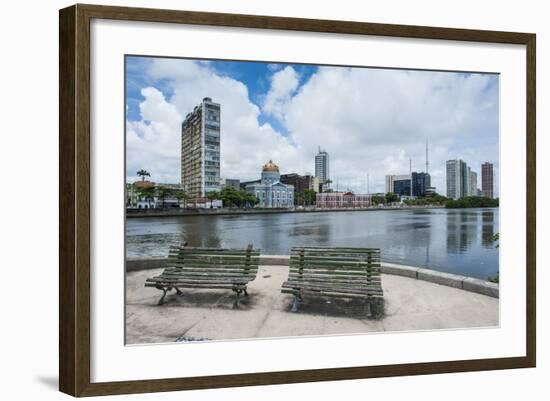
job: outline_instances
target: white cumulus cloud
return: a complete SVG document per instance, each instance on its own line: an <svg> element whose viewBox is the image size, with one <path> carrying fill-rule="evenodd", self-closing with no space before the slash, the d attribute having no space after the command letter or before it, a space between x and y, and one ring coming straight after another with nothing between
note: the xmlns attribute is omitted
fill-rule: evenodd
<svg viewBox="0 0 550 401"><path fill-rule="evenodd" d="M481 178L480 165L485 161L494 162L498 173L498 77L485 74L464 74L441 72L335 67L320 67L300 85L300 76L292 66L269 68L270 84L259 106L251 101L248 87L237 79L219 73L208 63L198 63L187 60L152 59L145 73L154 82L162 83L159 88L147 87L142 90L143 100L140 105L141 120L127 122L128 178L141 168L149 169L155 181L179 182L181 121L206 96L221 104L221 177L245 180L258 178L262 164L271 159L279 165L282 172L314 172L314 157L319 146L330 152L331 178L342 189L365 191L368 173L371 191L384 191L384 175L408 173L410 161L414 171L425 171L425 143L428 138L430 145L430 173L439 193L445 194L445 160L455 158L463 158ZM281 133L268 123L269 119L278 123L287 132ZM159 89L162 85L169 88L169 98Z"/></svg>

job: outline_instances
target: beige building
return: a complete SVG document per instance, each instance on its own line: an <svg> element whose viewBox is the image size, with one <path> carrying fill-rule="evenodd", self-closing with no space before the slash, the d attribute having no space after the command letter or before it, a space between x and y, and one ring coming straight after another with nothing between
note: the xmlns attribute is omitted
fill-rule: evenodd
<svg viewBox="0 0 550 401"><path fill-rule="evenodd" d="M351 192L327 192L323 193L317 193L316 198L316 207L321 209L342 208L366 208L371 206L371 195L367 194L355 194Z"/></svg>
<svg viewBox="0 0 550 401"><path fill-rule="evenodd" d="M182 125L181 148L181 182L184 190L190 198L195 200L205 197L209 191L220 191L220 147L221 113L220 105L213 102L211 98L205 97L201 103L195 107L193 111L187 115Z"/></svg>

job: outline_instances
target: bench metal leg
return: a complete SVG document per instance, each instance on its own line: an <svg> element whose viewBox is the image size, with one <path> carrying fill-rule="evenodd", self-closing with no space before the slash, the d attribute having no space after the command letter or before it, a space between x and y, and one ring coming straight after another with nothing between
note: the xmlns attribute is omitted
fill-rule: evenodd
<svg viewBox="0 0 550 401"><path fill-rule="evenodd" d="M248 297L249 295L246 288L243 289L244 296Z"/></svg>
<svg viewBox="0 0 550 401"><path fill-rule="evenodd" d="M158 288L161 289L163 292L163 294L158 302L158 305L163 305L164 303L165 298L167 293L171 288L167 287L162 287L164 288Z"/></svg>
<svg viewBox="0 0 550 401"><path fill-rule="evenodd" d="M291 312L297 312L300 307L302 300L302 296L299 294L295 294L295 296L293 304L291 310Z"/></svg>
<svg viewBox="0 0 550 401"><path fill-rule="evenodd" d="M233 289L234 292L236 292L236 297L233 305L233 309L237 309L239 305L239 301L240 295L243 290L239 289Z"/></svg>
<svg viewBox="0 0 550 401"><path fill-rule="evenodd" d="M367 314L367 318L369 318L369 319L373 317L372 308L372 304L371 306L372 301L369 299L368 298L366 302Z"/></svg>
<svg viewBox="0 0 550 401"><path fill-rule="evenodd" d="M178 296L182 296L184 295L183 292L176 287L173 288L176 290L176 295Z"/></svg>

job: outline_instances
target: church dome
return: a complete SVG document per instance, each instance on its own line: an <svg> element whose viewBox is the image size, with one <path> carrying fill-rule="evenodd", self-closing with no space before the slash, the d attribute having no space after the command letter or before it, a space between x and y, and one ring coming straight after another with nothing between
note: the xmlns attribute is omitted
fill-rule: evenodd
<svg viewBox="0 0 550 401"><path fill-rule="evenodd" d="M262 171L265 172L279 172L279 167L270 160L269 162L264 165Z"/></svg>

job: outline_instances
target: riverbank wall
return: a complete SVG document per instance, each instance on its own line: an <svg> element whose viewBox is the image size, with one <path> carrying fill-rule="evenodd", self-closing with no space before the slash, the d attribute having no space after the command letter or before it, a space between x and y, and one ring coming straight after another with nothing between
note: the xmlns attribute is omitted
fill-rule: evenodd
<svg viewBox="0 0 550 401"><path fill-rule="evenodd" d="M405 206L401 207L384 207L380 208L376 207L368 208L344 208L322 209L255 209L222 208L214 209L183 209L179 208L167 209L126 209L126 218L145 217L173 217L182 216L235 215L270 214L312 213L343 212L348 212L352 211L357 212L387 211L425 209L441 209L445 206Z"/></svg>
<svg viewBox="0 0 550 401"><path fill-rule="evenodd" d="M382 262L381 267L382 273L400 276L418 280L421 280L476 293L488 296L495 298L499 298L499 284L475 278L418 267ZM157 257L159 258L131 258L126 260L126 272L163 268L167 262L167 258ZM260 255L260 265L277 266L289 266L289 255Z"/></svg>

